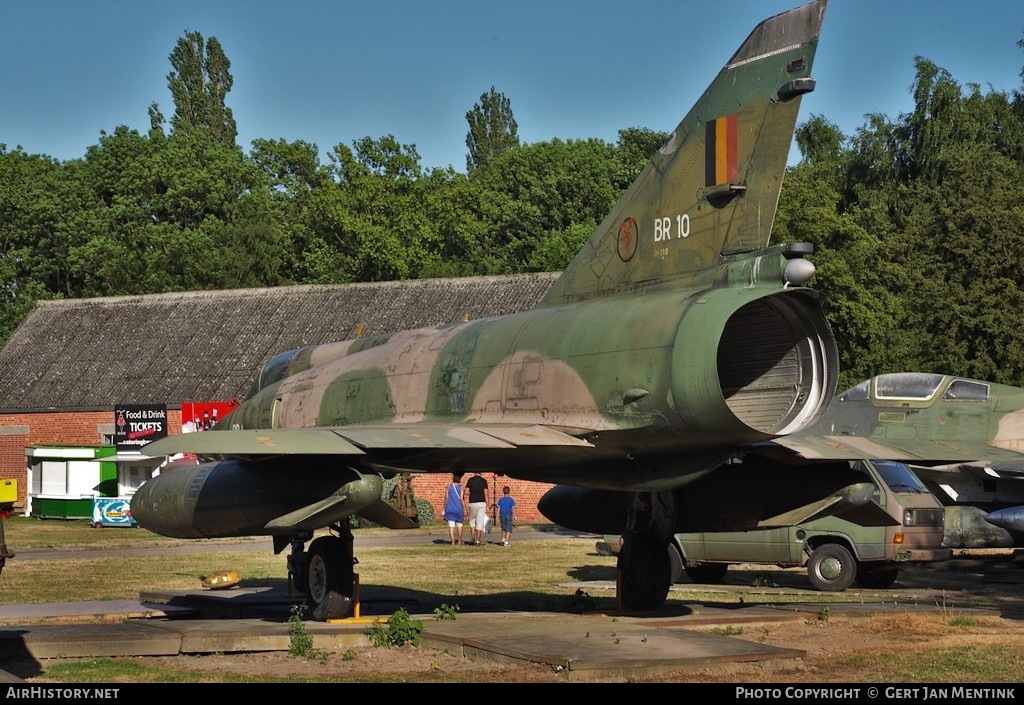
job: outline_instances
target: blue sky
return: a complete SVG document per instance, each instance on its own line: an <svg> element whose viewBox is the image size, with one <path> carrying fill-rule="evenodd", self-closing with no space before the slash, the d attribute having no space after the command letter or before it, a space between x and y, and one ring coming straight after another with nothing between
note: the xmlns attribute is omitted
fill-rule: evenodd
<svg viewBox="0 0 1024 705"><path fill-rule="evenodd" d="M258 0L178 0L168 3L121 0L4 0L0 6L0 143L63 160L77 158L120 124L146 133L149 104L157 101L166 117L174 113L167 82L170 53L187 30L218 39L231 63L234 86L227 99L238 125L240 145L248 152L252 138L304 140L318 145L323 162L333 145L390 134L403 144L415 144L424 168L452 166L465 171L466 114L492 86L509 98L522 142L598 138L614 143L619 128L673 129L758 21L801 4L800 0L733 0L729 2L693 2L689 0L418 0L297 0L287 3ZM803 99L800 120L820 114L851 136L871 112L894 117L910 111L915 56L923 56L950 72L955 80L1007 92L1020 88L1024 51L1016 44L1024 35L1024 3L1019 0L829 0L813 72L818 89Z"/></svg>

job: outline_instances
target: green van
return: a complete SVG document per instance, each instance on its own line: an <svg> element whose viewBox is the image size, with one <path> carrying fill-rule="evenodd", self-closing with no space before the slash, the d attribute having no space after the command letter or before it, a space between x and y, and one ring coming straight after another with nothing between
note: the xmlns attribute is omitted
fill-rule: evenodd
<svg viewBox="0 0 1024 705"><path fill-rule="evenodd" d="M906 464L887 460L851 461L851 466L865 473L875 487L874 501L893 519L890 526L862 526L833 515L796 525L739 532L711 532L676 534L669 549L674 583L685 573L694 583L721 583L731 563L775 564L784 568L805 566L812 586L821 591L842 591L854 584L873 589L890 587L897 578L900 566L907 563L946 560L952 558L952 549L943 547L944 511L940 502L926 488ZM608 537L597 545L600 553L617 553L620 537Z"/></svg>

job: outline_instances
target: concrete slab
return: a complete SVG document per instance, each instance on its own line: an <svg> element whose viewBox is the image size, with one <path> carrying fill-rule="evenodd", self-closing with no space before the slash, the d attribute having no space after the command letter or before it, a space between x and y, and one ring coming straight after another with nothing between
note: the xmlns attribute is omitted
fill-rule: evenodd
<svg viewBox="0 0 1024 705"><path fill-rule="evenodd" d="M168 610L176 610L187 609L206 618L234 618L263 616L268 614L288 618L292 606L305 603L303 595L269 587L247 587L219 590L171 591L142 591L139 598L149 604L159 605Z"/></svg>
<svg viewBox="0 0 1024 705"><path fill-rule="evenodd" d="M42 624L0 628L0 658L14 658L28 656L38 659L111 656L157 656L176 655L181 653L181 636L164 628L162 623L139 620L124 623L104 622L96 624L85 624L81 622Z"/></svg>
<svg viewBox="0 0 1024 705"><path fill-rule="evenodd" d="M474 615L472 620L460 616L458 622L437 622L424 629L424 643L441 649L443 643L460 645L465 657L507 662L523 661L548 665L568 680L593 681L607 678L610 673L623 677L636 676L716 662L747 662L806 657L806 651L780 648L719 635L686 630L674 624L647 619L586 614L514 614Z"/></svg>
<svg viewBox="0 0 1024 705"><path fill-rule="evenodd" d="M193 606L162 604L140 600L111 600L109 601L88 601L55 603L0 605L0 621L54 618L72 619L76 617L93 618L100 616L111 619L155 618L166 617L183 617L199 615L199 611Z"/></svg>

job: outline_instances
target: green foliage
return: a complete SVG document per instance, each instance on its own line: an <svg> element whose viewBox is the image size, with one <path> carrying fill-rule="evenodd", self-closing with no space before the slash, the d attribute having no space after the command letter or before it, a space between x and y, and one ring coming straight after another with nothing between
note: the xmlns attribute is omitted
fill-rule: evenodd
<svg viewBox="0 0 1024 705"><path fill-rule="evenodd" d="M312 637L308 632L304 621L303 621L306 610L305 605L297 604L290 609L289 626L289 651L290 655L304 656L312 650L313 646L313 641Z"/></svg>
<svg viewBox="0 0 1024 705"><path fill-rule="evenodd" d="M714 634L726 636L733 636L742 634L744 632L743 628L734 626L728 626L724 627L716 627L711 630Z"/></svg>
<svg viewBox="0 0 1024 705"><path fill-rule="evenodd" d="M147 683L251 682L252 678L242 674L232 674L225 679L221 676L180 669L171 670L159 665L142 663L135 659L102 657L89 659L51 659L52 663L46 665L47 680L54 683L114 683L118 682Z"/></svg>
<svg viewBox="0 0 1024 705"><path fill-rule="evenodd" d="M441 603L443 604L434 609L435 619L438 620L456 620L456 614L460 611L460 607L457 605L450 605L446 603Z"/></svg>
<svg viewBox="0 0 1024 705"><path fill-rule="evenodd" d="M818 621L827 621L829 617L830 611L828 606L823 606L819 608L818 615Z"/></svg>
<svg viewBox="0 0 1024 705"><path fill-rule="evenodd" d="M367 628L366 633L370 637L372 645L378 648L383 647L387 648L400 647L406 644L419 646L423 625L420 620L412 618L405 609L399 609L390 616L386 623L376 620Z"/></svg>
<svg viewBox="0 0 1024 705"><path fill-rule="evenodd" d="M806 162L812 165L825 163L832 164L838 164L841 159L845 137L837 125L818 115L812 115L808 120L799 126L795 132L795 137L798 147Z"/></svg>
<svg viewBox="0 0 1024 705"><path fill-rule="evenodd" d="M482 191L479 215L491 236L484 244L485 250L481 253L499 273L512 273L539 267L546 268L567 260L568 247L562 243L547 245L548 240L555 238L571 243L582 242L604 218L622 192L616 183L617 173L620 168L614 147L600 140L582 140L564 141L557 139L521 147L499 155L489 164L472 172L471 183ZM586 233L581 239L580 228Z"/></svg>
<svg viewBox="0 0 1024 705"><path fill-rule="evenodd" d="M308 632L304 619L306 606L302 604L296 604L291 608L289 620L289 655L309 659L315 659L323 662L327 656L326 651L315 649L313 645L313 637Z"/></svg>
<svg viewBox="0 0 1024 705"><path fill-rule="evenodd" d="M778 583L774 579L770 572L757 572L752 581L752 587L778 587Z"/></svg>
<svg viewBox="0 0 1024 705"><path fill-rule="evenodd" d="M949 624L955 627L975 627L979 625L979 621L978 618L972 615L964 615L956 615L950 619Z"/></svg>
<svg viewBox="0 0 1024 705"><path fill-rule="evenodd" d="M171 120L172 129L176 134L226 145L233 145L238 131L231 109L226 106L225 99L233 84L233 79L229 71L230 64L218 40L212 36L207 42L199 32L187 31L185 36L179 39L169 58L173 69L168 76L168 85L175 103L175 113Z"/></svg>
<svg viewBox="0 0 1024 705"><path fill-rule="evenodd" d="M469 150L466 166L468 171L472 171L491 162L502 153L519 147L517 124L514 118L509 99L499 92L492 86L489 92L481 95L480 100L465 116L470 128L465 142Z"/></svg>
<svg viewBox="0 0 1024 705"><path fill-rule="evenodd" d="M659 149L668 139L669 133L654 131L644 128L635 127L619 130L615 158L620 166L616 178L616 186L623 190L627 189L647 165Z"/></svg>

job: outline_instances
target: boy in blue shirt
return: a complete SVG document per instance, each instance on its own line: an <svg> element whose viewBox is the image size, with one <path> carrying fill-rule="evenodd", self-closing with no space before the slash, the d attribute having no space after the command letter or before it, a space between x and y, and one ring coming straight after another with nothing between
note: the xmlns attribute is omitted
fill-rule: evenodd
<svg viewBox="0 0 1024 705"><path fill-rule="evenodd" d="M491 506L499 508L499 517L502 533L502 546L508 547L511 533L514 526L514 511L515 501L510 495L510 490L509 486L503 486L503 496L497 500L497 502Z"/></svg>

